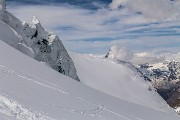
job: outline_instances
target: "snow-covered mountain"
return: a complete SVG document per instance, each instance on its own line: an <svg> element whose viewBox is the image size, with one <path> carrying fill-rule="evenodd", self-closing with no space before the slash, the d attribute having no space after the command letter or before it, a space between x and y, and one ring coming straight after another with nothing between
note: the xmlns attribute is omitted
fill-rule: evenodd
<svg viewBox="0 0 180 120"><path fill-rule="evenodd" d="M44 29L36 18L33 18L32 24L21 21L5 10L5 0L0 0L0 70L0 119L5 120L161 120L179 120L179 117L154 90L152 86L141 78L131 69L124 64L119 64L103 57L75 54L77 53L70 53L71 57L68 54L59 38L55 34ZM78 82L80 77L82 83Z"/></svg>
<svg viewBox="0 0 180 120"><path fill-rule="evenodd" d="M144 106L148 107L162 111L169 111L169 107L163 99L157 94L153 88L149 83L144 81L143 79L138 76L138 74L125 65L119 64L110 60L105 59L104 57L100 57L88 55L84 55L72 53L73 54L70 54L75 64L79 78L80 78L82 83L113 96L131 102Z"/></svg>
<svg viewBox="0 0 180 120"><path fill-rule="evenodd" d="M21 21L11 14L9 12L5 11L5 4L3 0L1 9L2 8L0 16L1 16L1 32L0 39L27 55L39 61L47 63L48 65L57 71L61 73L74 79L79 81L79 79L76 73L76 68L75 70L74 64L72 60L69 56L61 41L57 35L44 29L38 20L34 17L33 18L32 23L28 23L24 22ZM7 30L11 31L11 36L7 34Z"/></svg>
<svg viewBox="0 0 180 120"><path fill-rule="evenodd" d="M169 109L165 112L155 109L153 109L139 105L107 95L98 91L88 87L65 76L51 69L45 65L30 58L1 41L0 42L0 95L0 119L3 120L62 120L141 120L179 120L179 116L175 113Z"/></svg>
<svg viewBox="0 0 180 120"><path fill-rule="evenodd" d="M152 63L141 64L138 66L137 67L137 71L143 76L145 80L149 80L157 90L158 93L166 100L169 105L175 109L177 109L177 112L180 112L178 109L180 106L179 98L180 94L180 62L176 61L163 61L161 62L156 63L152 64Z"/></svg>
<svg viewBox="0 0 180 120"><path fill-rule="evenodd" d="M180 83L180 62L179 53L169 53L171 52L159 53L157 55L153 53L134 53L122 47L116 46L112 46L114 47L111 47L106 57L107 58L117 63L126 65L128 67L136 72L138 76L142 77L145 81L149 81L161 96L166 100L168 104L172 107L179 113L179 109L180 105L179 101L180 91L179 93L180 87L179 89Z"/></svg>

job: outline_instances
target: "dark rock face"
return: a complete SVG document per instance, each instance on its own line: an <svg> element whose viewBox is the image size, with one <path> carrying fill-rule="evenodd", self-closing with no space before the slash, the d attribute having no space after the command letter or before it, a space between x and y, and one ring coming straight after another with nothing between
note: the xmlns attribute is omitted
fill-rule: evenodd
<svg viewBox="0 0 180 120"><path fill-rule="evenodd" d="M152 63L151 65L147 63L148 64L142 64L137 67L137 71L141 74L144 79L150 81L157 90L157 91L167 102L171 107L176 108L180 107L180 62L175 61L172 61L164 63L162 69L160 66L159 68L157 67L154 68L154 66Z"/></svg>
<svg viewBox="0 0 180 120"><path fill-rule="evenodd" d="M168 78L169 82L171 80L175 80L180 79L180 62L173 61L169 63L168 66L167 66L170 72L170 74Z"/></svg>
<svg viewBox="0 0 180 120"><path fill-rule="evenodd" d="M180 107L180 83L177 84L179 85L175 88L169 93L167 94L170 96L168 100L167 98L167 102L171 107L175 108L178 107Z"/></svg>

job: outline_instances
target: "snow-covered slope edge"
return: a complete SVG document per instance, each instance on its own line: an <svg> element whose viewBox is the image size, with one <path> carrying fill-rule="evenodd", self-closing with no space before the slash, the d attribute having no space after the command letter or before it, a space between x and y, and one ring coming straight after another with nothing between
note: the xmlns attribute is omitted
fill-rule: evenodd
<svg viewBox="0 0 180 120"><path fill-rule="evenodd" d="M57 71L78 81L79 81L79 79L76 73L76 70L73 62L61 41L57 35L44 29L38 20L34 17L33 18L32 23L28 23L20 21L20 20L5 10L5 1L3 0L0 4L0 5L2 9L0 9L0 21L1 19L7 25L3 25L2 21L1 24L5 27L3 28L1 26L1 34L0 39L27 55L39 61L45 62L51 67ZM3 29L7 29L12 29L10 33L14 33L13 37L8 35ZM7 37L12 37L12 39L7 39ZM13 41L15 37L16 39L17 40ZM1 37L1 36L5 36L6 34L6 37Z"/></svg>
<svg viewBox="0 0 180 120"><path fill-rule="evenodd" d="M112 97L81 84L78 82L74 81L67 77L62 75L55 71L32 59L17 51L11 47L1 41L0 42L0 84L0 119L8 118L13 120L17 119L24 120L64 120L62 119L71 120L141 120L161 120L159 119L168 120L179 120L179 118L174 112L168 113L161 112L157 110L148 108L134 104L118 99Z"/></svg>
<svg viewBox="0 0 180 120"><path fill-rule="evenodd" d="M134 53L122 47L118 46L114 46L112 47L111 47L106 57L110 60L114 61L119 64L123 64L125 65L134 71L137 75L142 77L145 81L150 82L152 85L165 101L173 108L179 113L180 103L179 99L180 91L180 57L180 53L176 52L164 51L152 51L140 53Z"/></svg>
<svg viewBox="0 0 180 120"><path fill-rule="evenodd" d="M93 88L101 91L121 99L135 103L141 105L155 109L162 111L169 112L173 111L161 97L157 93L153 88L150 83L147 82L142 78L134 71L130 68L125 65L121 64L119 64L110 60L103 58L105 57L101 57L90 55L85 55L74 53L70 54L75 64L77 71L77 73L80 78L82 83L87 85Z"/></svg>

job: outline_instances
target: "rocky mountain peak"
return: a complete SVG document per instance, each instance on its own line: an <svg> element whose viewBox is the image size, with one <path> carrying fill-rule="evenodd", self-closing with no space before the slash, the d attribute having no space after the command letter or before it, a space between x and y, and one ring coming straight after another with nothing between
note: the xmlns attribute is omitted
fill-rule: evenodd
<svg viewBox="0 0 180 120"><path fill-rule="evenodd" d="M36 17L33 17L32 23L23 22L14 16L10 13L6 11L5 10L5 0L0 0L1 6L1 11L0 18L5 24L9 26L19 39L16 43L12 40L2 40L15 48L25 54L41 62L45 62L48 66L61 73L78 81L80 81L76 73L76 69L73 62L65 48L62 42L56 34L45 29L43 27L39 21Z"/></svg>

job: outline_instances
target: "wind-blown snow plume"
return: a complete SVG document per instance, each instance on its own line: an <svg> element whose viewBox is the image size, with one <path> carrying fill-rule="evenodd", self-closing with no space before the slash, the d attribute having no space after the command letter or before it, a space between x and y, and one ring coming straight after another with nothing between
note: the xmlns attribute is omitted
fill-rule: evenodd
<svg viewBox="0 0 180 120"><path fill-rule="evenodd" d="M133 54L133 53L124 47L116 46L112 46L109 51L107 55L106 54L106 58L107 58L117 61L128 61L132 58Z"/></svg>

